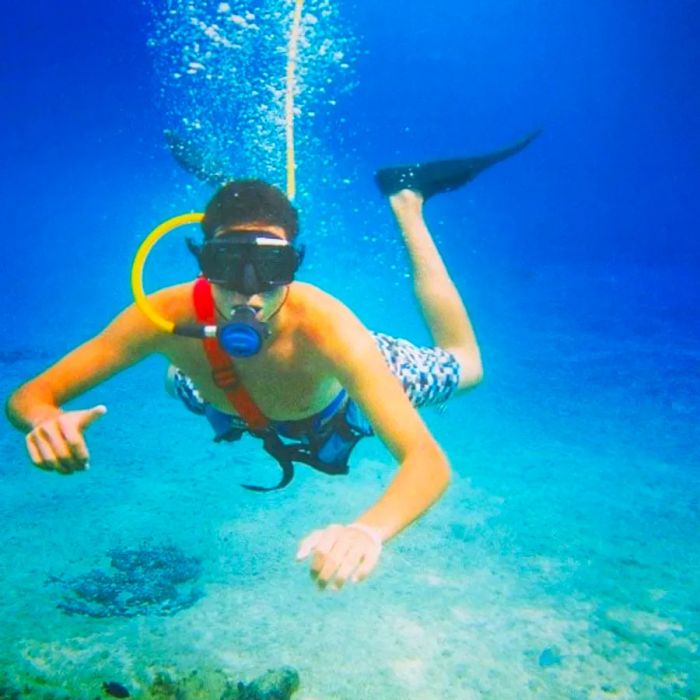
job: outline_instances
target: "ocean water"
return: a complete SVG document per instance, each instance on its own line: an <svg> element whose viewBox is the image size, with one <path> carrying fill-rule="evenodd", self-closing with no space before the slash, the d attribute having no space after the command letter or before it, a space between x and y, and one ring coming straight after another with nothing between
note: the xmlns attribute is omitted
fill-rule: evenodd
<svg viewBox="0 0 700 700"><path fill-rule="evenodd" d="M372 328L427 342L412 295L408 269L389 210L373 187L372 174L379 165L487 152L541 127L544 133L522 153L426 206L426 217L470 310L484 356L486 379L477 389L424 417L450 457L454 479L446 495L426 516L385 546L380 566L368 581L335 594L318 592L294 556L301 537L327 523L349 521L380 496L395 466L376 439L358 447L349 477L330 478L301 468L290 488L267 496L246 492L239 483L274 482L276 468L251 439L230 447L213 444L208 427L164 394L165 361L153 357L72 402L75 407L106 403L110 413L90 428L91 470L66 479L31 468L20 433L1 426L0 697L93 698L104 694L103 682L119 681L136 697L171 697L153 688L160 673L183 682L179 697L220 698L224 680L249 682L269 669L291 666L300 673L299 700L699 698L700 694L700 430L700 261L698 35L700 12L692 0L603 3L512 2L346 3L306 0L303 17L296 118L298 203L308 254L300 277L338 295ZM201 210L213 191L175 163L165 145L165 129L189 140L211 166L284 184L284 68L292 4L281 0L241 3L162 1L134 4L38 1L29 5L3 3L6 33L0 73L4 203L0 389L4 395L104 326L130 300L129 270L136 248L153 226L177 213ZM197 559L191 578L149 588L138 616L133 591L110 560L139 551L180 571ZM149 290L194 276L181 234L172 234L155 251L145 278ZM78 613L71 589L112 576L124 590L105 618Z"/></svg>

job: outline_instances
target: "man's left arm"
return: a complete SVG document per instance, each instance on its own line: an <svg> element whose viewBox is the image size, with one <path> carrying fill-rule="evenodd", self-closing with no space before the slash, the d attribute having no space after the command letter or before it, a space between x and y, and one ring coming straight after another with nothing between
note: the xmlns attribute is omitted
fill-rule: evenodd
<svg viewBox="0 0 700 700"><path fill-rule="evenodd" d="M345 307L333 313L334 321L326 325L321 347L323 353L337 377L368 418L377 434L398 462L398 472L378 501L349 525L335 525L313 532L303 541L298 554L298 559L313 554L312 573L322 588L329 584L338 589L349 578L358 581L366 577L377 564L382 544L423 514L441 495L449 484L450 472L447 458L406 396L399 380L392 374L371 335Z"/></svg>

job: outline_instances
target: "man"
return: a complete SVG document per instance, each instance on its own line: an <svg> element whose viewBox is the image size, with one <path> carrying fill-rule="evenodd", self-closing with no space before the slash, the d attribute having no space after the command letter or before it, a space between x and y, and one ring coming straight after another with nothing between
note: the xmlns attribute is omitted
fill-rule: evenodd
<svg viewBox="0 0 700 700"><path fill-rule="evenodd" d="M421 516L440 496L449 483L449 462L413 406L441 403L456 392L475 386L483 377L480 354L467 312L425 224L422 205L429 196L461 186L488 166L521 150L534 138L535 133L510 148L484 157L384 169L377 172L377 184L388 198L411 260L416 296L436 347L419 349L408 342L369 332L344 304L313 286L292 280L301 255L294 245L298 225L296 211L280 190L258 180L233 181L220 189L208 204L202 224L204 245L189 244L202 269L201 279L161 290L148 297L152 308L179 328L218 323L218 341L178 337L159 328L135 305L126 309L104 330L19 389L8 399L7 414L12 423L25 433L29 457L38 468L69 475L87 468L89 456L84 437L85 428L107 412L104 406L62 412L60 406L153 352L163 354L171 363L171 389L191 410L207 415L219 439L237 439L246 430L258 436L284 469L283 486L291 479L293 461L301 461L329 473L346 473L350 451L360 437L376 432L398 462L398 472L380 499L349 525L334 524L310 533L299 545L298 560L311 556L311 572L319 587L341 588L347 580L361 581L376 567L383 543Z"/></svg>

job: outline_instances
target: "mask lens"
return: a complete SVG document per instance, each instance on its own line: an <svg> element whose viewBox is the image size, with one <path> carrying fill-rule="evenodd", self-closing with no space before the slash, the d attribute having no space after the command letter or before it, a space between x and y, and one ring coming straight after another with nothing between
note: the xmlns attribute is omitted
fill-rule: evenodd
<svg viewBox="0 0 700 700"><path fill-rule="evenodd" d="M208 241L202 246L199 258L200 268L204 276L213 283L225 285L231 281L241 278L242 269L245 259L243 246L231 246L222 241Z"/></svg>
<svg viewBox="0 0 700 700"><path fill-rule="evenodd" d="M255 268L259 280L271 286L277 286L288 284L293 281L298 261L298 253L290 246L281 247L265 246L256 247L251 257L251 261Z"/></svg>
<svg viewBox="0 0 700 700"><path fill-rule="evenodd" d="M300 260L298 252L290 245L262 245L252 242L227 239L216 239L205 242L199 251L198 256L201 271L208 280L223 287L246 294L253 294L269 290L292 282Z"/></svg>

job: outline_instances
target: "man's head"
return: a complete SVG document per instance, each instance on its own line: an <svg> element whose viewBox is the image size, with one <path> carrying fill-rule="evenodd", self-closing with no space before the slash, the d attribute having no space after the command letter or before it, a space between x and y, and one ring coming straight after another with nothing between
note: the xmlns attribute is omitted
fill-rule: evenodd
<svg viewBox="0 0 700 700"><path fill-rule="evenodd" d="M260 180L251 179L232 181L220 188L207 205L202 223L205 239L208 240L225 232L243 228L268 227L278 227L283 230L288 241L293 243L298 231L298 213L287 198L279 189Z"/></svg>
<svg viewBox="0 0 700 700"><path fill-rule="evenodd" d="M203 275L212 283L217 308L226 318L242 307L254 308L261 321L273 316L279 311L287 293L287 289L303 257L303 250L292 246L298 230L298 214L288 199L279 189L259 180L239 180L228 183L217 192L207 205L202 223L205 239L201 246L188 239L188 246L197 259Z"/></svg>

